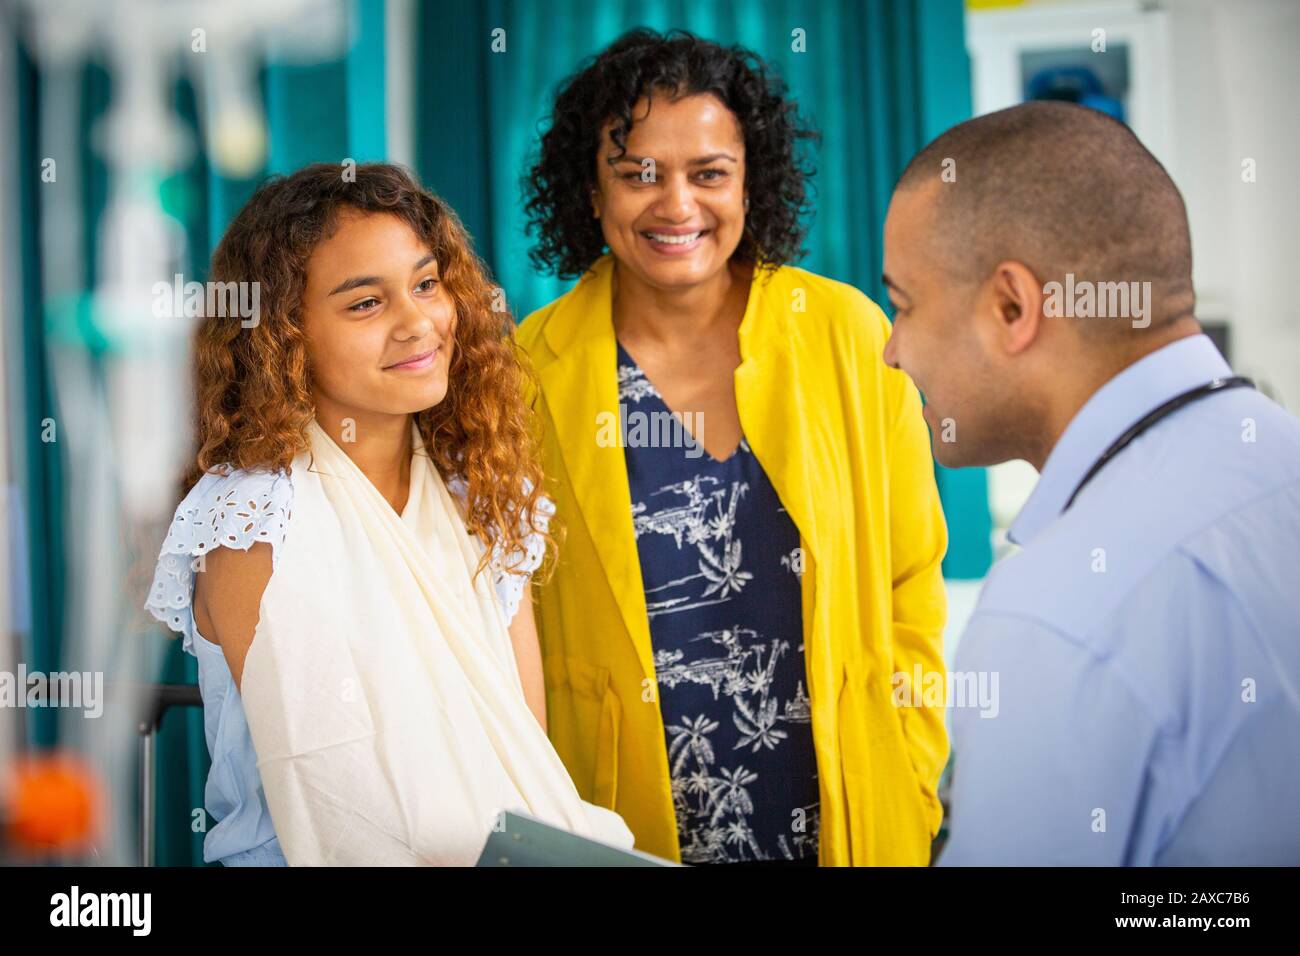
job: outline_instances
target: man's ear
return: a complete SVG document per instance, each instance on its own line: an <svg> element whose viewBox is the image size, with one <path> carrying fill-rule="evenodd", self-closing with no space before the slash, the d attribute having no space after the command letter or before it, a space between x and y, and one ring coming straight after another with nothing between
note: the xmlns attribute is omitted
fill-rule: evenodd
<svg viewBox="0 0 1300 956"><path fill-rule="evenodd" d="M1042 286L1032 271L1022 263L1014 261L1003 261L996 266L991 279L992 307L998 341L1006 355L1015 355L1029 347L1039 334L1043 317L1042 311L1044 298Z"/></svg>

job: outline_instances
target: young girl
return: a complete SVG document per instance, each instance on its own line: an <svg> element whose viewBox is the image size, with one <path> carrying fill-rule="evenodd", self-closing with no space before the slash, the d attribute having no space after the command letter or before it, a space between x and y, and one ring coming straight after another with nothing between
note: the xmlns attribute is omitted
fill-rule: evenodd
<svg viewBox="0 0 1300 956"><path fill-rule="evenodd" d="M198 452L158 563L147 609L182 635L184 649L197 657L211 767L206 806L217 822L205 839L205 858L228 864L474 864L501 809L517 808L584 835L630 847L632 836L618 815L583 801L547 738L540 658L527 581L548 548L551 503L539 494L541 471L531 441L514 329L454 213L396 166L368 163L346 179L341 168L321 163L263 185L238 214L213 257L212 282L256 283L261 312L253 320L206 316L198 328L195 361Z"/></svg>

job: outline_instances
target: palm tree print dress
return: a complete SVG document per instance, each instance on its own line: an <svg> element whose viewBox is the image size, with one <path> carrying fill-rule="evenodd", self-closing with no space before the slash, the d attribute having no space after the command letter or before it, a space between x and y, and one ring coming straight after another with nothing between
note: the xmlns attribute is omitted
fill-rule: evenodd
<svg viewBox="0 0 1300 956"><path fill-rule="evenodd" d="M729 459L717 462L689 435L621 343L618 348L619 398L636 538L648 613L683 863L695 865L779 861L817 863L818 785L807 694L801 612L799 532L744 438Z"/></svg>

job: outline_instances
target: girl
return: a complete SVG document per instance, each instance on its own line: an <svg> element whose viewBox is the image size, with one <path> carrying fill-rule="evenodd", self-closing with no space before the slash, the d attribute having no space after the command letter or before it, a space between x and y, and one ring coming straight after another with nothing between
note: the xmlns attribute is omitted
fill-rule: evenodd
<svg viewBox="0 0 1300 956"><path fill-rule="evenodd" d="M521 365L507 313L493 310L494 290L453 212L394 165L362 165L346 180L338 167L321 163L262 186L236 217L213 257L212 281L258 283L262 310L253 323L207 316L198 328L195 359L198 452L159 560L148 609L175 630L198 660L211 765L206 806L217 822L205 839L205 859L239 864L473 864L500 809L517 808L579 833L630 847L631 835L616 815L583 802L547 738L539 657L527 581L547 550L550 503L539 494L541 472L529 438Z"/></svg>

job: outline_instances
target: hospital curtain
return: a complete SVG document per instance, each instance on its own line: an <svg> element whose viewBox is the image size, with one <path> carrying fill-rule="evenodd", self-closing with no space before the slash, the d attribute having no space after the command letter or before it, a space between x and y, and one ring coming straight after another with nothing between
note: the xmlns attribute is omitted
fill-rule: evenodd
<svg viewBox="0 0 1300 956"><path fill-rule="evenodd" d="M739 43L756 51L781 72L804 113L821 130L807 256L800 266L855 285L883 304L881 273L883 223L893 183L910 157L936 134L970 116L970 85L961 0L622 0L438 0L421 4L416 86L416 148L421 177L458 210L519 318L563 293L570 284L535 272L529 264L521 185L555 86L589 56L632 27L682 28L722 43ZM944 568L948 577L977 578L985 574L991 559L987 483L983 470L937 471L952 541Z"/></svg>

